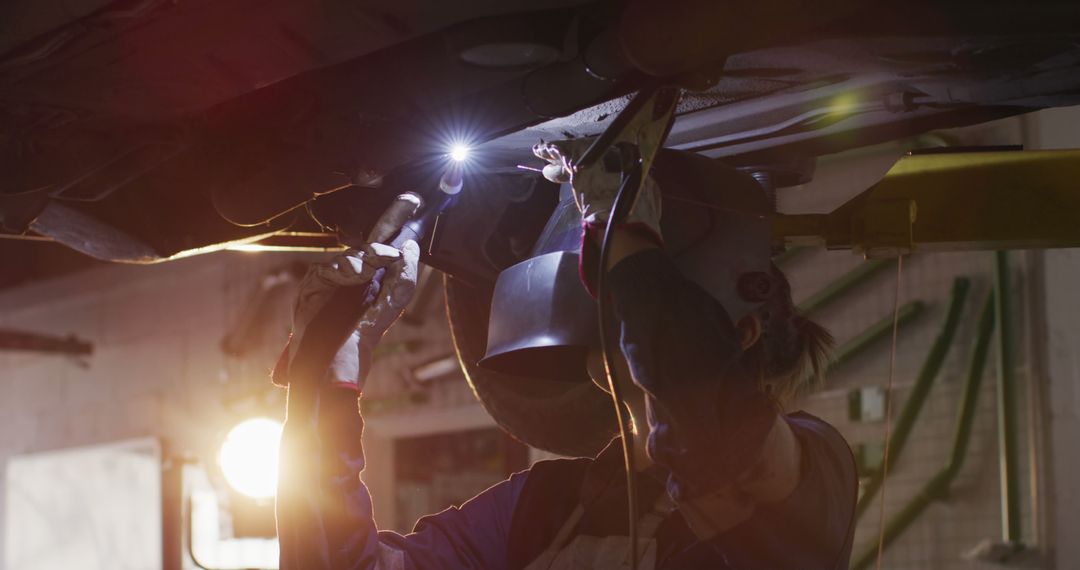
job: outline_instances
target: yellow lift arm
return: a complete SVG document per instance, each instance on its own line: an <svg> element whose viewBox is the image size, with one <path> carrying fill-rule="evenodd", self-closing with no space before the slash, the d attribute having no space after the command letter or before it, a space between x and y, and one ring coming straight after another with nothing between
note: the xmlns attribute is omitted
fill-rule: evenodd
<svg viewBox="0 0 1080 570"><path fill-rule="evenodd" d="M774 238L778 245L823 245L829 249L850 249L869 258L893 257L917 250L938 251L1080 247L1080 150L1042 151L950 152L908 155L900 159L880 182L828 214L777 215L774 221Z"/></svg>

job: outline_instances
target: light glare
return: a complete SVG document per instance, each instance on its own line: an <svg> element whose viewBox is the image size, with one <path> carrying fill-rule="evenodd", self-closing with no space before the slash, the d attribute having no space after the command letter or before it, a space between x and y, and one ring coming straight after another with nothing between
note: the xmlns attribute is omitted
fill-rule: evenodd
<svg viewBox="0 0 1080 570"><path fill-rule="evenodd" d="M451 147L450 154L450 158L457 162L464 162L468 157L470 150L468 146L461 144L455 144Z"/></svg>
<svg viewBox="0 0 1080 570"><path fill-rule="evenodd" d="M279 444L282 430L282 423L266 418L253 418L242 422L234 427L228 434L221 448L218 460L226 480L238 492L253 498L267 498L275 495L278 477Z"/></svg>

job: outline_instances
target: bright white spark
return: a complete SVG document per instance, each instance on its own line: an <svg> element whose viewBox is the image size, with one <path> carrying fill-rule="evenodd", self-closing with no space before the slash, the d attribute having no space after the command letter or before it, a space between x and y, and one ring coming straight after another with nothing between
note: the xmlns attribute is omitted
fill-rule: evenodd
<svg viewBox="0 0 1080 570"><path fill-rule="evenodd" d="M449 157L456 162L464 162L468 157L470 150L468 146L461 144L455 144L451 147Z"/></svg>

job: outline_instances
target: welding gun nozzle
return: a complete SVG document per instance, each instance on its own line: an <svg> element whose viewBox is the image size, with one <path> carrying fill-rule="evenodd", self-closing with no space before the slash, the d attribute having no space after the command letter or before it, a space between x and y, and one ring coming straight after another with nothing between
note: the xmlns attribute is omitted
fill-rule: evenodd
<svg viewBox="0 0 1080 570"><path fill-rule="evenodd" d="M441 191L449 195L454 195L460 192L463 186L463 170L461 162L454 162L449 166L440 179L439 183L439 187Z"/></svg>

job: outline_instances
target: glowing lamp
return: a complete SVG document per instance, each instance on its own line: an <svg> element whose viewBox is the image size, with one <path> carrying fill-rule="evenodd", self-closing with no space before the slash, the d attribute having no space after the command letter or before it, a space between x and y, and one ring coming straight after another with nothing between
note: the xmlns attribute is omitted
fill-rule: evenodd
<svg viewBox="0 0 1080 570"><path fill-rule="evenodd" d="M266 418L252 418L244 421L235 426L228 434L220 450L218 460L226 481L237 491L252 498L268 498L275 495L278 477L279 444L282 431L282 423Z"/></svg>

